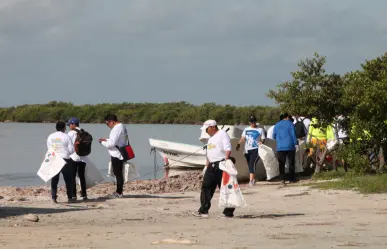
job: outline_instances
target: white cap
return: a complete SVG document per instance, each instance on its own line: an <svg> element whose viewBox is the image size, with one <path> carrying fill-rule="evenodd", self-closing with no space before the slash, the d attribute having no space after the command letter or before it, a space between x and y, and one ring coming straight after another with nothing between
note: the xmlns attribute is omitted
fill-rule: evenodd
<svg viewBox="0 0 387 249"><path fill-rule="evenodd" d="M205 130L209 127L213 126L217 126L217 122L214 120L207 120L200 129L203 130Z"/></svg>

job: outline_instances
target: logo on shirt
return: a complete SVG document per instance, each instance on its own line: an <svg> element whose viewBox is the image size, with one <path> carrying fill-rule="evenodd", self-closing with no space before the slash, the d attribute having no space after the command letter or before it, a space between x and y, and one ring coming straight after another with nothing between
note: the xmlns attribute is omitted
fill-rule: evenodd
<svg viewBox="0 0 387 249"><path fill-rule="evenodd" d="M214 144L208 144L207 147L208 151L209 150L216 148L216 145Z"/></svg>
<svg viewBox="0 0 387 249"><path fill-rule="evenodd" d="M249 148L254 148L258 147L258 140L261 133L256 130L250 130L246 131L246 146L251 147Z"/></svg>

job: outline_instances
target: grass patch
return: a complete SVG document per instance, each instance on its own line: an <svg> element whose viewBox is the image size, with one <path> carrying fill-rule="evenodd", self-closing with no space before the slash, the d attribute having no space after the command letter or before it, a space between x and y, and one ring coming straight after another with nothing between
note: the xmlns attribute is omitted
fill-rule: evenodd
<svg viewBox="0 0 387 249"><path fill-rule="evenodd" d="M341 168L337 170L339 171L332 170L332 171L325 172L321 172L317 174L314 174L312 178L314 180L330 180L334 179L341 178L345 177L348 173L347 173Z"/></svg>
<svg viewBox="0 0 387 249"><path fill-rule="evenodd" d="M341 178L337 181L321 182L316 182L307 184L313 188L324 189L329 190L327 189L344 190L353 190L358 191L365 194L378 193L387 193L387 174L379 175L375 175L355 176L349 174Z"/></svg>

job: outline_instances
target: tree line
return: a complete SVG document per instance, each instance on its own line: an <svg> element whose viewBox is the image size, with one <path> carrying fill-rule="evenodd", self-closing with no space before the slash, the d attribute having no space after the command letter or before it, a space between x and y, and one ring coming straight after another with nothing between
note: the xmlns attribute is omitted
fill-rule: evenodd
<svg viewBox="0 0 387 249"><path fill-rule="evenodd" d="M247 124L250 115L255 115L261 124L268 125L272 125L279 119L280 111L278 107L262 106L252 106L238 107L230 105L218 105L214 103L206 103L199 106L188 103L184 101L167 103L119 103L115 104L107 103L91 105L76 105L66 102L52 101L46 104L23 105L4 108L0 108L0 121L23 122L35 123L46 122L55 122L58 120L66 120L74 116L79 118L84 123L102 123L104 118L108 113L112 113L116 114L121 122L139 124L198 124L203 122L208 119L215 119L218 123L231 125L238 124Z"/></svg>

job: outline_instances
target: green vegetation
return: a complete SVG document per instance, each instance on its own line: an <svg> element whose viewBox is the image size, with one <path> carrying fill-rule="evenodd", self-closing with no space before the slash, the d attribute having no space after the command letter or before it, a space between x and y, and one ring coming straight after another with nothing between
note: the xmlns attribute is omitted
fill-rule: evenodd
<svg viewBox="0 0 387 249"><path fill-rule="evenodd" d="M368 173L380 173L384 171L385 162L384 157L387 146L386 142L387 126L387 53L371 60L367 60L361 65L360 69L341 75L334 73L327 73L325 69L326 58L315 53L313 58L308 58L298 63L299 69L295 72L291 72L292 80L281 83L274 89L270 90L267 96L275 100L282 111L305 116L311 118L315 118L319 121L316 127L325 127L337 121L341 127L348 131L350 138L352 142L350 146L345 146L339 154L339 158L345 160L353 171L360 175ZM369 162L369 156L374 152L377 162ZM344 118L338 121L336 117L341 114Z"/></svg>
<svg viewBox="0 0 387 249"><path fill-rule="evenodd" d="M155 103L130 103L85 105L77 106L70 103L52 101L46 104L38 105L27 105L5 108L0 108L0 121L25 122L54 122L58 120L66 120L73 116L78 117L83 123L101 123L106 114L111 113L115 113L118 117L120 121L127 123L177 124L194 124L203 122L208 119L215 119L221 124L244 124L248 123L248 116L254 114L261 124L268 125L274 124L278 120L280 113L279 109L275 107L258 106L238 107L227 105L217 105L214 103L207 103L200 106L196 106L185 102L163 103L159 104Z"/></svg>
<svg viewBox="0 0 387 249"><path fill-rule="evenodd" d="M369 194L370 193L387 193L387 174L379 175L366 175L360 176L349 174L345 175L345 176L333 181L317 182L307 184L313 188L324 189L348 190L353 190L358 191L361 193Z"/></svg>

